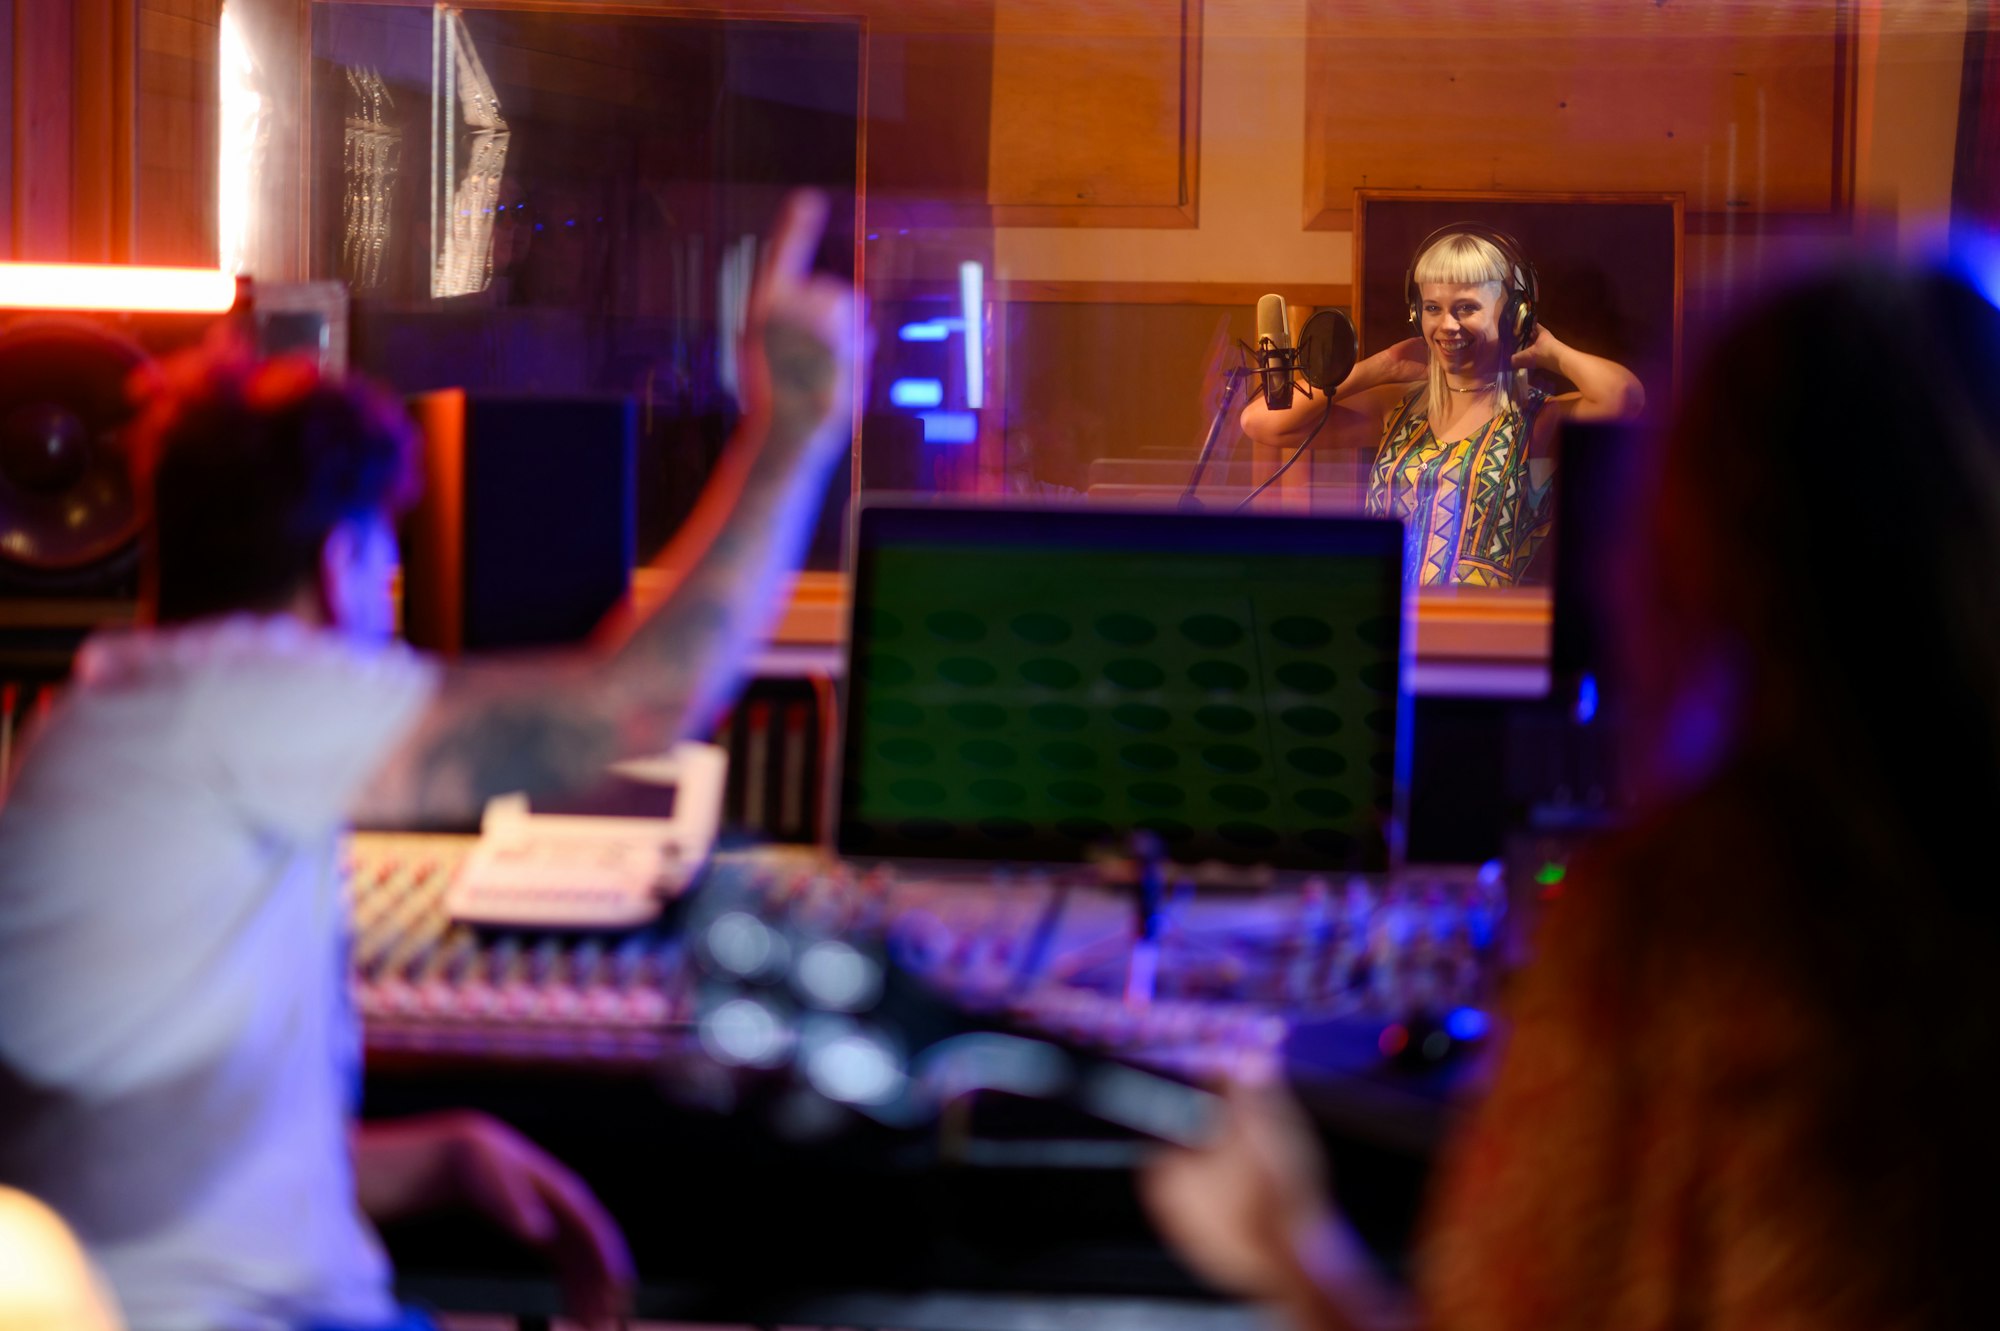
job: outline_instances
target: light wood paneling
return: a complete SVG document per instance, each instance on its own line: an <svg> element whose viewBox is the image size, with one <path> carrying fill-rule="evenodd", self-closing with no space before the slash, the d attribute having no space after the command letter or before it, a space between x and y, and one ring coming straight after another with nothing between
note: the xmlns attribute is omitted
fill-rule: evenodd
<svg viewBox="0 0 2000 1331"><path fill-rule="evenodd" d="M1497 191L1665 191L1685 193L1690 214L1797 217L1843 213L1851 204L1853 141L1851 0L1771 0L1763 5L1607 5L1586 0L1552 0L1530 9L1459 1L1411 9L1399 0L1309 0L1305 224L1314 228L1347 229L1356 188Z"/></svg>
<svg viewBox="0 0 2000 1331"><path fill-rule="evenodd" d="M72 12L69 6L16 0L14 13L12 200L14 217L14 258L62 262L70 259L73 61L72 56Z"/></svg>
<svg viewBox="0 0 2000 1331"><path fill-rule="evenodd" d="M13 258L16 231L14 190L16 157L12 118L18 111L15 96L17 83L15 63L16 38L14 8L14 0L0 0L0 106L9 117L8 132L0 132L0 193L5 195L0 200L0 258Z"/></svg>
<svg viewBox="0 0 2000 1331"><path fill-rule="evenodd" d="M12 118L4 156L11 196L0 251L17 258L77 262L121 262L154 257L142 239L183 221L186 190L167 178L191 157L187 146L170 140L185 128L183 81L141 50L154 46L167 62L184 61L199 39L187 29L203 0L79 0L66 4L17 1L4 7L6 83ZM143 158L142 125L162 137L166 149L156 161ZM169 252L156 262L203 262L203 256Z"/></svg>
<svg viewBox="0 0 2000 1331"><path fill-rule="evenodd" d="M134 113L137 15L134 0L77 0L73 3L71 208L72 214L70 257L76 261L115 262L131 258L134 226Z"/></svg>
<svg viewBox="0 0 2000 1331"><path fill-rule="evenodd" d="M988 167L993 109L992 0L966 0L965 10L982 12L985 26L976 31L890 31L871 21L867 38L864 157L869 219L876 227L989 228Z"/></svg>
<svg viewBox="0 0 2000 1331"><path fill-rule="evenodd" d="M1102 0L1084 7L1067 0L998 0L995 6L989 193L997 226L1193 227L1197 224L1201 0Z"/></svg>
<svg viewBox="0 0 2000 1331"><path fill-rule="evenodd" d="M138 214L130 255L137 262L197 266L217 263L218 64L220 0L142 0L138 12L136 161Z"/></svg>
<svg viewBox="0 0 2000 1331"><path fill-rule="evenodd" d="M2000 226L2000 159L2000 0L1969 0L1974 20L1968 27L1961 80L1959 124L1955 156L1952 210L1989 228Z"/></svg>
<svg viewBox="0 0 2000 1331"><path fill-rule="evenodd" d="M1270 288L1266 284L1170 281L1157 282L1081 281L1018 279L994 283L991 293L996 302L1055 302L1097 304L1160 304L1253 307ZM1295 328L1317 307L1349 307L1353 303L1353 287L1346 283L1289 283L1285 287Z"/></svg>

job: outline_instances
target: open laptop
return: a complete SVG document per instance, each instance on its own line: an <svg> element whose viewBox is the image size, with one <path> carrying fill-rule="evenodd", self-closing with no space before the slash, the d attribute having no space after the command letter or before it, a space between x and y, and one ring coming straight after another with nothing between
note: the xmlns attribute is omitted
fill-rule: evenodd
<svg viewBox="0 0 2000 1331"><path fill-rule="evenodd" d="M1234 516L1096 507L1043 508L956 503L866 504L858 514L836 846L847 858L1071 863L1150 828L1175 863L1354 872L1385 872L1396 858L1407 722L1400 524L1390 520L1272 515Z"/></svg>

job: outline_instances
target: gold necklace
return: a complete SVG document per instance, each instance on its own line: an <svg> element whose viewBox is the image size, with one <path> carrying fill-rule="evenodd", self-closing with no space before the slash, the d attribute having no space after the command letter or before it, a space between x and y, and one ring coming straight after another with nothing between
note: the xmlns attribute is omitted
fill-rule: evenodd
<svg viewBox="0 0 2000 1331"><path fill-rule="evenodd" d="M1478 393L1488 391L1492 388L1491 384L1484 384L1467 387L1459 387L1446 383L1448 391L1456 393Z"/></svg>

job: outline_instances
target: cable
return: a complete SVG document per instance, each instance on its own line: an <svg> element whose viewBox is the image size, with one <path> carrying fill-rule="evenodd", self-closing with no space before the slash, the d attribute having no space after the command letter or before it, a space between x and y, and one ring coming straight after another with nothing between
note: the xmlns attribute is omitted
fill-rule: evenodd
<svg viewBox="0 0 2000 1331"><path fill-rule="evenodd" d="M1273 474L1251 492L1231 513L1239 513L1266 489L1286 473L1305 453L1330 417L1333 401L1330 394L1322 416L1298 447Z"/></svg>

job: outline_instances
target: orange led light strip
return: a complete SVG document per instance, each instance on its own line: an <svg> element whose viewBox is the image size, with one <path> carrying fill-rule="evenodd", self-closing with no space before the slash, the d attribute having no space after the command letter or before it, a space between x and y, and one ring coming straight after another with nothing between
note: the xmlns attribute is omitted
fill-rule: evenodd
<svg viewBox="0 0 2000 1331"><path fill-rule="evenodd" d="M210 269L78 264L0 263L0 309L75 310L165 313L223 313L235 305L236 279L218 269Z"/></svg>

